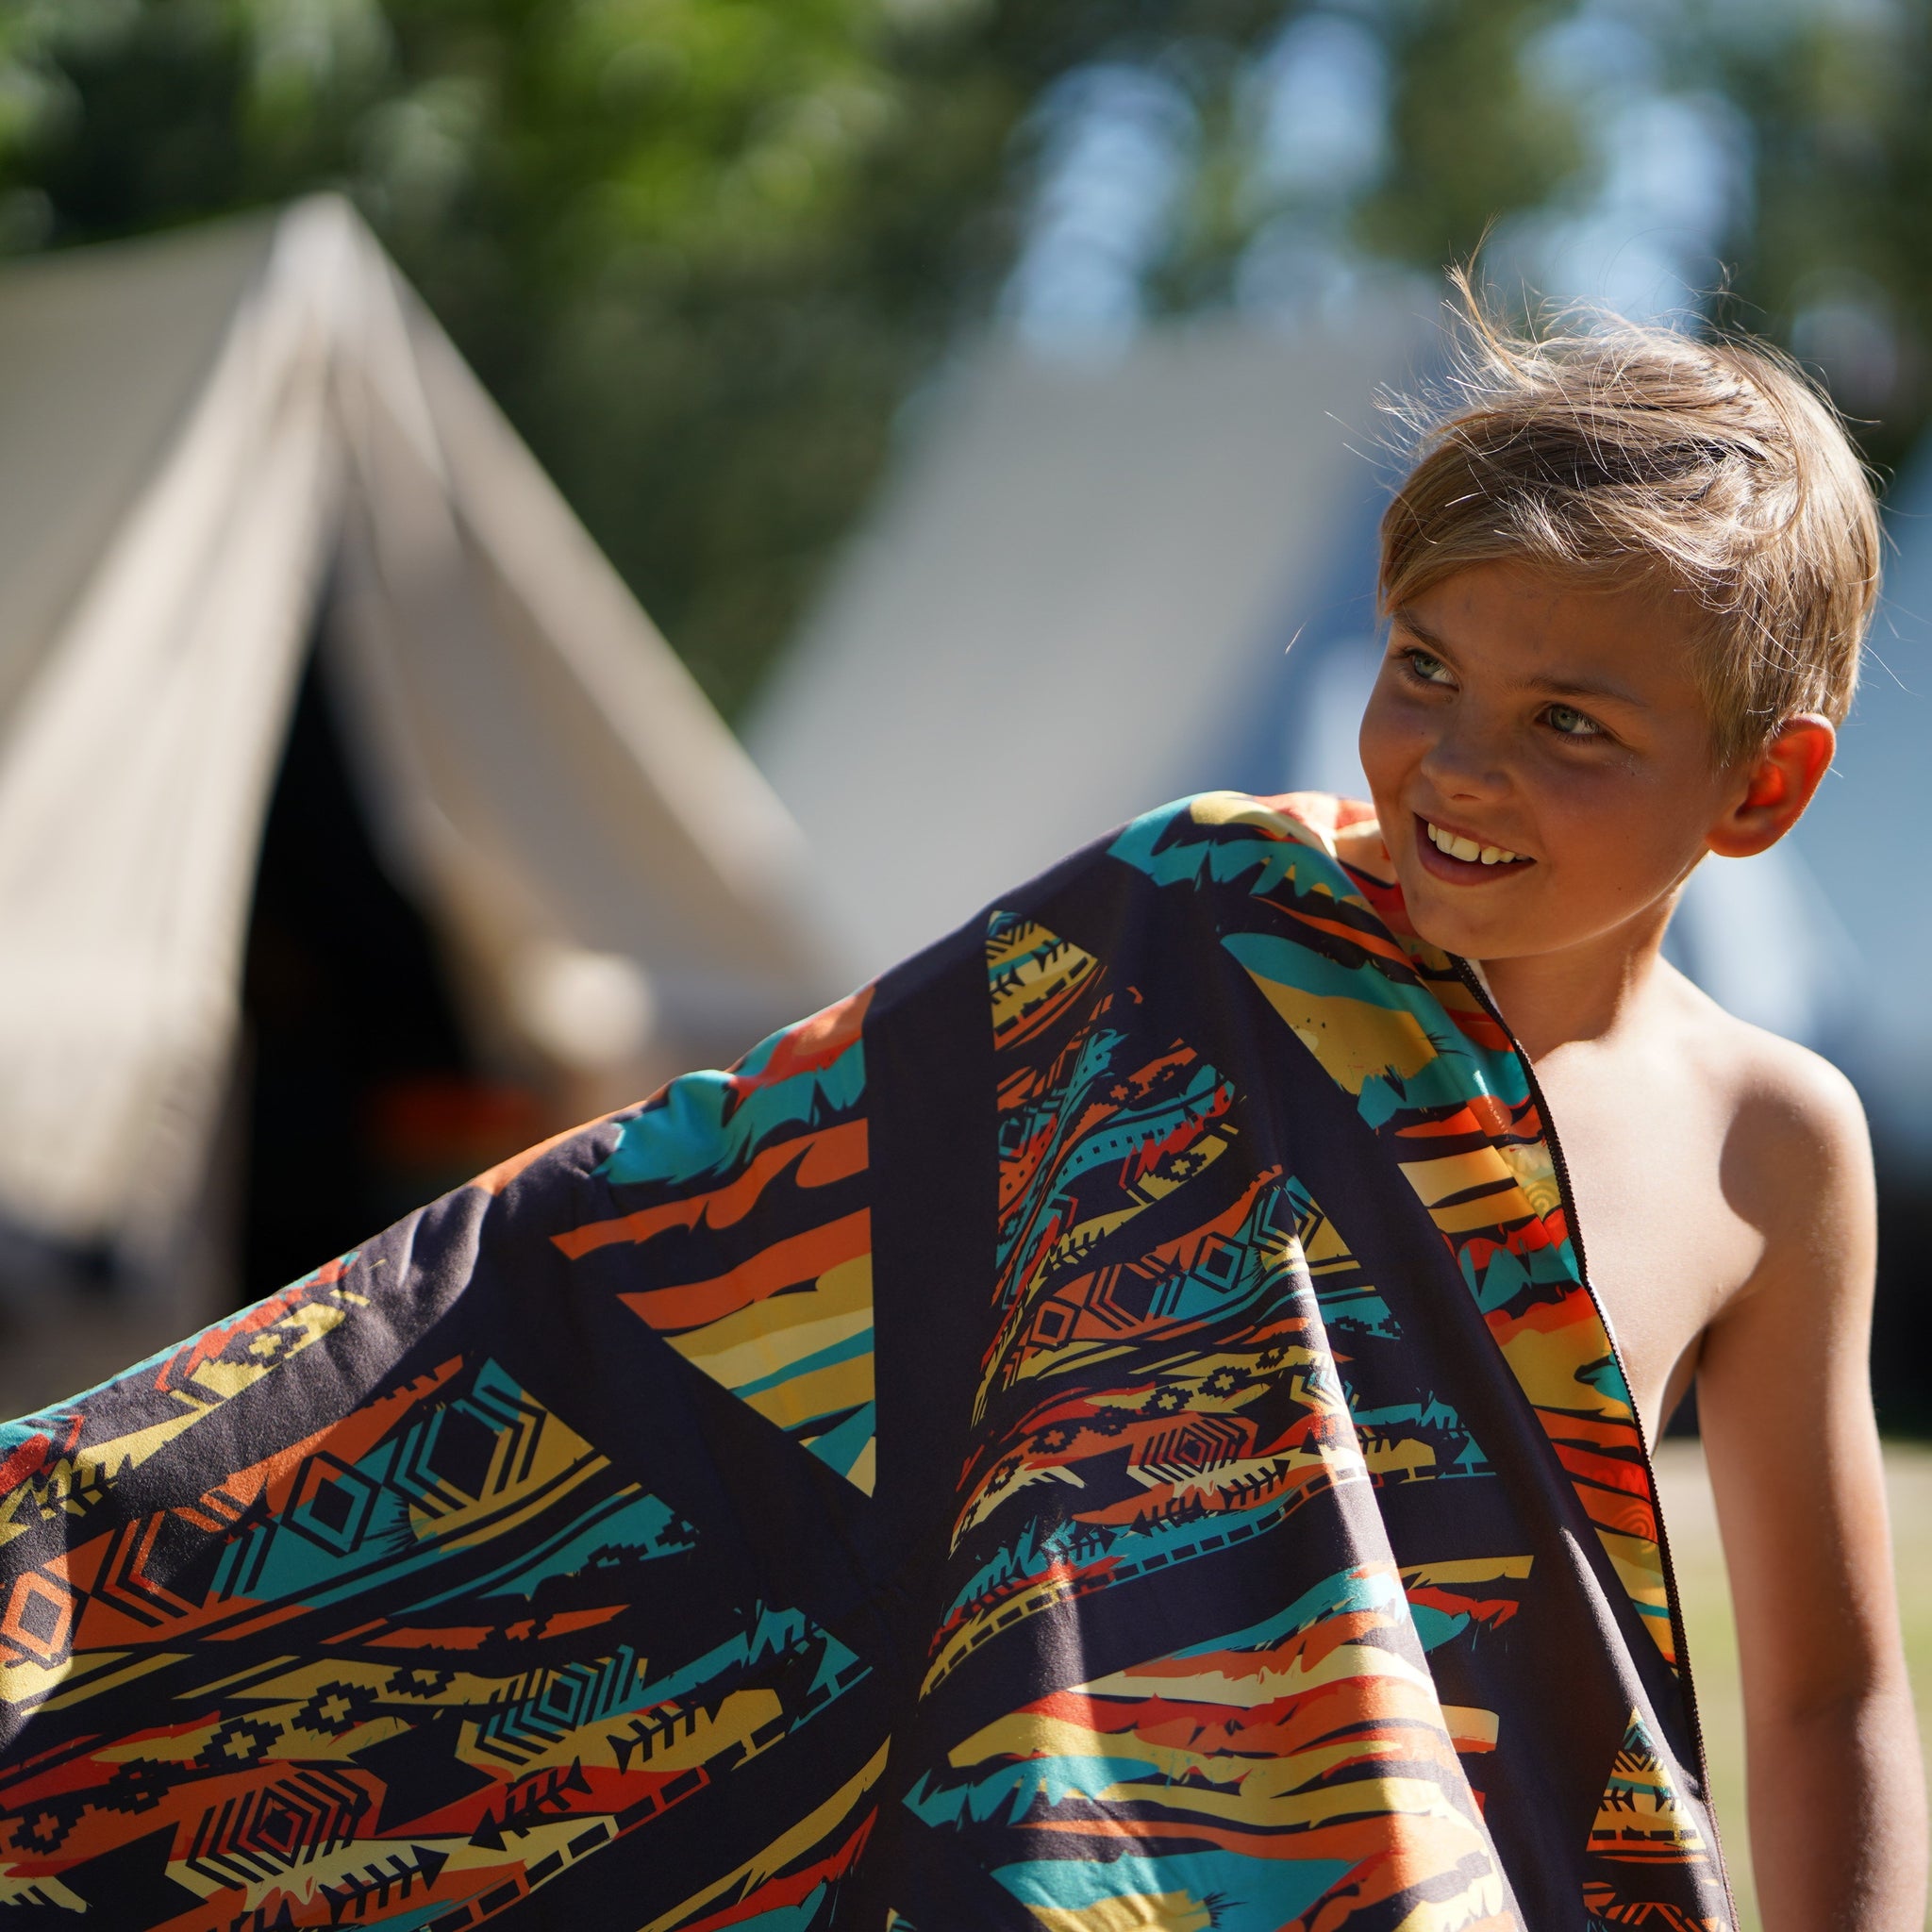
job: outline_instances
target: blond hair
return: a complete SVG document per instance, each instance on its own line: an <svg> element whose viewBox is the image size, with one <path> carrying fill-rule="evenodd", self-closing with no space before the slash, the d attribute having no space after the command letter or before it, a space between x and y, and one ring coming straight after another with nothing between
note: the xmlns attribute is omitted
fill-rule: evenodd
<svg viewBox="0 0 1932 1932"><path fill-rule="evenodd" d="M1413 434L1412 466L1382 518L1378 603L1387 615L1466 566L1508 558L1583 582L1647 581L1693 600L1700 648L1696 668L1721 763L1754 754L1788 717L1815 710L1840 724L1849 708L1880 572L1880 532L1872 486L1835 410L1790 360L1766 345L1735 338L1705 339L1593 310L1567 310L1535 334L1503 326L1457 271L1460 325L1451 374L1430 396L1393 405Z"/></svg>

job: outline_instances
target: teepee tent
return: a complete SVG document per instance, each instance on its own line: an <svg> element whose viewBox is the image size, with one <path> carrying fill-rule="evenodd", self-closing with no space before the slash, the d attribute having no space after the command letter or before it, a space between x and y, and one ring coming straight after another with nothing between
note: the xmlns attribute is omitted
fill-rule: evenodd
<svg viewBox="0 0 1932 1932"><path fill-rule="evenodd" d="M385 874L422 915L466 1034L486 1064L514 1069L562 1105L594 1096L613 1105L656 1068L731 1054L830 990L796 897L801 842L793 823L348 206L324 197L270 218L47 258L0 276L0 1304L56 1306L43 1286L80 1257L158 1338L202 1313L211 1197L242 1042L242 961L264 830L299 694L316 686Z"/></svg>

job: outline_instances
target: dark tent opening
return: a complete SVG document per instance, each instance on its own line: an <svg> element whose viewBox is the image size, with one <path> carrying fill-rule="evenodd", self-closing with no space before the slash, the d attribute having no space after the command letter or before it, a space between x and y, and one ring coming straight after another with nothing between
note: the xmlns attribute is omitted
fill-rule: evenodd
<svg viewBox="0 0 1932 1932"><path fill-rule="evenodd" d="M315 653L310 652L264 829L246 946L244 982L246 1111L241 1266L243 1299L255 1299L330 1258L533 1137L536 1102L525 1090L486 1078L473 1057L429 923L386 874L355 791L337 718Z"/></svg>

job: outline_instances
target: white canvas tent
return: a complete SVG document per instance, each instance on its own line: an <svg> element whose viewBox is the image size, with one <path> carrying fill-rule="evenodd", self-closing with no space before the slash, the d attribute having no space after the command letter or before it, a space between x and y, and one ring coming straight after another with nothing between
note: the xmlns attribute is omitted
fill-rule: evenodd
<svg viewBox="0 0 1932 1932"><path fill-rule="evenodd" d="M427 916L471 1028L491 1055L610 1095L658 1067L735 1052L831 990L794 896L802 845L792 822L348 206L321 198L270 219L47 258L0 277L0 1290L29 1255L108 1254L158 1337L197 1314L198 1212L236 1058L242 949L262 824L298 685L315 654L381 859Z"/></svg>
<svg viewBox="0 0 1932 1932"><path fill-rule="evenodd" d="M1171 797L1218 785L1279 791L1309 749L1302 725L1339 654L1371 631L1377 384L1401 381L1424 338L1412 319L1390 313L1349 331L1315 329L1293 337L1218 324L1151 335L1118 356L1085 363L994 345L965 365L921 413L874 515L759 701L746 741L808 839L853 972L870 973L947 929L990 897L1125 818Z"/></svg>

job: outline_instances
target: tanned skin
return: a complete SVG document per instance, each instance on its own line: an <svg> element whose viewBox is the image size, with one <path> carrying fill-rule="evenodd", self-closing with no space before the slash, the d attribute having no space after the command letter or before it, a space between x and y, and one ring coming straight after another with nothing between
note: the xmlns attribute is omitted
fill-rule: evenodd
<svg viewBox="0 0 1932 1932"><path fill-rule="evenodd" d="M1665 926L1688 875L1707 854L1740 858L1767 850L1797 822L1832 760L1835 732L1815 714L1786 719L1756 755L1721 766L1693 666L1693 620L1685 601L1641 585L1582 587L1504 561L1460 571L1398 611L1360 738L1381 830L1414 925L1431 942L1480 962L1497 1003L1536 1069L1567 1157L1589 1265L1652 1440L1692 1379L1736 1603L1746 1714L1751 1845L1766 1932L1922 1932L1925 1902L1925 1805L1920 1752L1900 1643L1880 1457L1867 1368L1876 1248L1873 1169L1863 1112L1845 1077L1814 1055L1728 1016L1660 958ZM1486 866L1445 854L1429 826L1518 857Z"/></svg>

